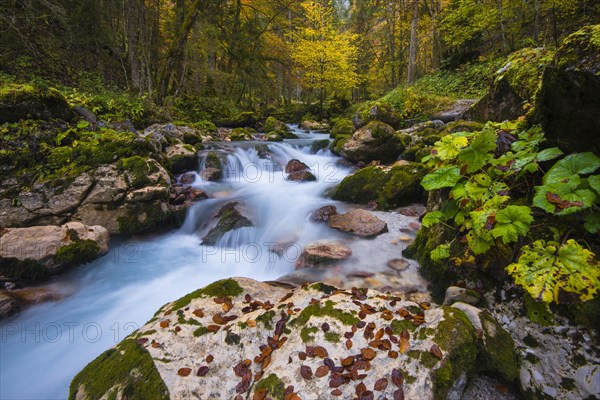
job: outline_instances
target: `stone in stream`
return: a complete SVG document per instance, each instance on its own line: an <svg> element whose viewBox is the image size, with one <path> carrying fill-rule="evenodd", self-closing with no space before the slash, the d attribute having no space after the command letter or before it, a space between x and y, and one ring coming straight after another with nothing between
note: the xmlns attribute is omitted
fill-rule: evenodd
<svg viewBox="0 0 600 400"><path fill-rule="evenodd" d="M343 214L332 215L329 219L328 223L330 227L336 229L359 236L366 237L372 237L388 231L387 224L368 211L360 209L355 209Z"/></svg>
<svg viewBox="0 0 600 400"><path fill-rule="evenodd" d="M501 376L500 368L519 370L512 341L504 341L506 333L487 315L479 314L486 339L485 345L478 339L476 328L464 312L456 308L432 305L424 308L417 303L399 299L374 290L337 291L336 287L317 283L298 288L289 288L242 278L232 278L213 283L159 309L154 318L136 332L86 366L71 382L69 397L81 400L107 398L110 394L122 399L124 390L133 398L143 398L143 394L152 393L153 399L236 398L283 398L287 388L307 399L327 398L334 388L341 398L354 398L357 391L377 387L377 397L398 398L400 390L405 399L445 399L449 393L461 394L467 380L475 370ZM411 320L396 317L396 310L402 310ZM132 374L126 365L134 365L136 373Z"/></svg>
<svg viewBox="0 0 600 400"><path fill-rule="evenodd" d="M38 226L26 228L8 228L0 231L0 276L11 281L29 282L43 279L64 268L74 266L88 262L108 252L109 242L109 232L101 226L87 226L77 222L71 222L61 226Z"/></svg>
<svg viewBox="0 0 600 400"><path fill-rule="evenodd" d="M310 172L310 168L304 163L296 159L291 159L286 166L285 171L288 174L286 179L290 181L316 181L316 177Z"/></svg>
<svg viewBox="0 0 600 400"><path fill-rule="evenodd" d="M459 287L455 286L451 286L446 289L444 301L444 305L452 305L453 303L460 302L472 305L474 305L478 303L481 297L479 293L473 290Z"/></svg>
<svg viewBox="0 0 600 400"><path fill-rule="evenodd" d="M223 177L223 168L222 166L225 161L224 159L224 155L215 151L207 152L203 162L203 167L201 171L200 170L200 175L204 181L220 181Z"/></svg>
<svg viewBox="0 0 600 400"><path fill-rule="evenodd" d="M178 144L167 147L166 152L166 156L170 164L170 171L175 174L197 169L198 163L198 159L197 152L193 146L185 144Z"/></svg>
<svg viewBox="0 0 600 400"><path fill-rule="evenodd" d="M352 255L352 250L341 243L330 241L321 241L308 244L303 251L296 263L296 269L322 266L344 260Z"/></svg>
<svg viewBox="0 0 600 400"><path fill-rule="evenodd" d="M392 259L387 262L387 266L397 271L401 271L405 270L409 267L409 263L407 260L403 259Z"/></svg>
<svg viewBox="0 0 600 400"><path fill-rule="evenodd" d="M255 226L247 217L243 215L238 202L232 202L227 204L217 213L216 218L218 218L218 222L216 226L209 231L207 235L203 239L203 244L208 245L215 245L221 237L226 233L231 231L245 227L250 227Z"/></svg>
<svg viewBox="0 0 600 400"><path fill-rule="evenodd" d="M331 205L327 205L320 208L314 211L310 216L310 220L314 222L327 222L332 215L336 215L337 214L337 210L335 206Z"/></svg>
<svg viewBox="0 0 600 400"><path fill-rule="evenodd" d="M355 162L363 162L368 163L375 160L378 160L384 163L390 163L396 161L404 149L404 146L400 138L392 127L384 123L377 121L373 121L355 132L343 145L340 153L343 157Z"/></svg>
<svg viewBox="0 0 600 400"><path fill-rule="evenodd" d="M3 291L0 291L0 320L4 319L20 311L20 306L17 300L10 295Z"/></svg>

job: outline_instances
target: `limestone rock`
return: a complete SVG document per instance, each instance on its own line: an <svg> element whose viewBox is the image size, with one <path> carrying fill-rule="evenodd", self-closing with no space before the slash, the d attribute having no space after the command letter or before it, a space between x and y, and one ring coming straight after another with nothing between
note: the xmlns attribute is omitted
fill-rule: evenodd
<svg viewBox="0 0 600 400"><path fill-rule="evenodd" d="M341 398L354 398L357 391L376 390L377 396L427 400L446 398L449 393L459 393L469 373L477 367L478 341L475 329L461 310L447 307L422 308L414 302L400 300L373 290L336 291L335 287L319 283L300 288L263 283L243 278L235 278L219 281L162 307L151 321L130 337L92 362L75 377L71 385L70 398L102 398L113 392L120 398L126 381L129 393L144 393L153 390L157 399L171 399L257 397L283 398L286 391L291 396L292 392L308 399L327 398L334 388ZM146 379L133 379L130 370L119 366L133 362ZM411 316L415 322L397 317L397 309ZM102 385L89 386L91 382L102 382Z"/></svg>
<svg viewBox="0 0 600 400"><path fill-rule="evenodd" d="M18 312L20 307L17 301L11 296L4 291L0 291L0 321Z"/></svg>
<svg viewBox="0 0 600 400"><path fill-rule="evenodd" d="M403 152L404 146L394 130L391 126L381 122L373 121L367 125L355 132L343 145L341 152L342 156L352 161L357 162L361 161L367 163L376 160L386 163L390 163L397 160L398 156Z"/></svg>
<svg viewBox="0 0 600 400"><path fill-rule="evenodd" d="M359 236L370 237L378 235L382 233L387 232L388 228L386 223L378 218L368 211L360 209L350 210L348 213L334 215L330 217L328 223L330 227L336 229Z"/></svg>
<svg viewBox="0 0 600 400"><path fill-rule="evenodd" d="M319 122L312 120L306 120L304 121L303 121L299 124L299 128L306 131L315 131L319 132L328 131L330 128L329 124L325 122Z"/></svg>
<svg viewBox="0 0 600 400"><path fill-rule="evenodd" d="M327 205L320 208L314 211L310 216L310 220L314 222L327 222L332 215L336 215L337 214L337 210L335 206L331 205Z"/></svg>
<svg viewBox="0 0 600 400"><path fill-rule="evenodd" d="M352 255L352 250L343 244L338 242L330 241L321 241L308 244L303 251L296 263L296 269L322 266L344 260Z"/></svg>
<svg viewBox="0 0 600 400"><path fill-rule="evenodd" d="M461 302L473 305L475 305L480 301L481 295L475 291L469 289L453 286L449 286L446 290L444 301L444 305L451 305L456 302Z"/></svg>
<svg viewBox="0 0 600 400"><path fill-rule="evenodd" d="M167 147L166 152L166 156L170 163L170 171L174 173L180 173L196 169L198 165L198 158L196 150L190 145L178 144Z"/></svg>
<svg viewBox="0 0 600 400"><path fill-rule="evenodd" d="M286 179L292 181L316 181L316 177L312 173L309 167L304 163L296 159L291 159L288 163L285 168L285 172L288 174Z"/></svg>
<svg viewBox="0 0 600 400"><path fill-rule="evenodd" d="M215 245L219 240L224 235L228 232L245 227L252 227L253 225L249 218L244 215L238 202L232 202L227 204L217 213L216 217L218 221L216 226L211 229L203 239L203 244L210 245Z"/></svg>

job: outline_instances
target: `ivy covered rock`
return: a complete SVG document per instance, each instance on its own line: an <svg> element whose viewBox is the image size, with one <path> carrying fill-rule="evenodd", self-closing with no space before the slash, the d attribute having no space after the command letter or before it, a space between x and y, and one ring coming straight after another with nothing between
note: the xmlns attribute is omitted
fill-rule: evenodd
<svg viewBox="0 0 600 400"><path fill-rule="evenodd" d="M331 197L337 200L360 204L367 204L376 201L378 209L386 210L403 206L422 201L424 197L424 191L419 183L425 174L425 169L418 163L402 162L397 165L387 168L376 166L366 167L344 178L340 184L333 191Z"/></svg>
<svg viewBox="0 0 600 400"><path fill-rule="evenodd" d="M374 160L378 160L384 163L390 163L396 161L404 149L404 146L400 138L392 127L385 123L377 121L372 121L357 131L344 143L340 153L343 157L356 162L360 161L367 163Z"/></svg>
<svg viewBox="0 0 600 400"><path fill-rule="evenodd" d="M534 101L534 97L537 93L545 66L552 60L552 53L543 48L525 48L514 53L509 56L505 65L495 73L488 93L463 114L463 118L483 122L513 120L526 114Z"/></svg>
<svg viewBox="0 0 600 400"><path fill-rule="evenodd" d="M90 261L108 252L109 240L108 230L101 226L87 226L77 222L71 222L61 226L39 226L24 228L9 228L0 230L0 276L7 280L25 283L43 279L65 268L79 265Z"/></svg>
<svg viewBox="0 0 600 400"><path fill-rule="evenodd" d="M244 141L253 140L253 134L255 133L254 129L248 128L243 128L239 127L241 128L236 128L234 129L230 132L229 133L228 137L230 141Z"/></svg>
<svg viewBox="0 0 600 400"><path fill-rule="evenodd" d="M235 277L213 283L161 308L147 324L122 342L93 361L73 379L69 399L121 398L126 388L130 395L145 393L148 398L272 398L281 399L295 395L311 399L331 397L354 398L357 392L367 396L415 399L444 399L451 393L461 395L470 374L477 369L497 373L496 367L478 363L478 358L488 353L475 325L464 312L457 308L418 304L372 290L358 289L347 291L319 283L292 289ZM503 333L498 326L496 336Z"/></svg>
<svg viewBox="0 0 600 400"><path fill-rule="evenodd" d="M4 84L0 86L0 121L5 122L15 122L28 119L43 120L59 119L69 121L73 116L70 107L63 95L56 89L39 86L34 86L27 84Z"/></svg>
<svg viewBox="0 0 600 400"><path fill-rule="evenodd" d="M600 95L600 39L600 25L586 27L574 33L566 39L544 73L536 110L536 119L541 122L547 137L552 145L555 145L566 151L592 151L600 155L600 139L598 135L600 128Z"/></svg>

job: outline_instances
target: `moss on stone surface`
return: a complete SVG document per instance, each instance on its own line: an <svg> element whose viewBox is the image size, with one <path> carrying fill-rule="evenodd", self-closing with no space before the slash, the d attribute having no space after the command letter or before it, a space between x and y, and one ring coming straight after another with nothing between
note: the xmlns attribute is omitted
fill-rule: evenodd
<svg viewBox="0 0 600 400"><path fill-rule="evenodd" d="M340 341L341 336L337 333L330 331L329 331L324 334L324 339L329 342L334 343L339 343Z"/></svg>
<svg viewBox="0 0 600 400"><path fill-rule="evenodd" d="M257 382L255 388L254 393L261 391L264 391L266 395L274 400L284 400L285 396L285 386L283 382L278 376L274 374L270 374L270 375L262 379Z"/></svg>
<svg viewBox="0 0 600 400"><path fill-rule="evenodd" d="M355 130L353 122L349 119L341 118L335 119L335 121L330 133L331 137L334 138L340 135L351 135Z"/></svg>
<svg viewBox="0 0 600 400"><path fill-rule="evenodd" d="M5 84L0 85L0 120L6 122L15 122L29 118L36 119L47 120L56 118L66 120L70 120L72 116L69 106L65 98L58 90L40 85L24 84Z"/></svg>
<svg viewBox="0 0 600 400"><path fill-rule="evenodd" d="M336 290L337 290L334 286L328 285L322 282L318 282L308 286L307 288L319 291L320 292L327 294L331 294Z"/></svg>
<svg viewBox="0 0 600 400"><path fill-rule="evenodd" d="M312 316L319 317L325 317L325 316L339 320L342 324L350 326L359 322L359 319L351 313L342 311L334 307L334 302L330 300L326 301L324 306L320 303L311 304L304 308L298 316L290 322L291 325L296 327L305 326Z"/></svg>
<svg viewBox="0 0 600 400"><path fill-rule="evenodd" d="M134 156L120 160L117 165L120 170L126 172L125 178L128 184L133 188L140 188L150 183L148 176L150 173L150 168L146 159L139 156Z"/></svg>
<svg viewBox="0 0 600 400"><path fill-rule="evenodd" d="M409 320L400 320L396 319L391 322L390 326L393 331L394 335L398 335L404 331L407 331L412 332L416 330L416 328L414 324ZM423 330L425 329L420 329Z"/></svg>
<svg viewBox="0 0 600 400"><path fill-rule="evenodd" d="M318 328L316 327L306 327L306 326L301 329L300 336L303 343L313 342L314 341L314 337L313 335L318 332Z"/></svg>
<svg viewBox="0 0 600 400"><path fill-rule="evenodd" d="M209 331L207 327L201 326L200 327L195 330L194 329L193 336L196 337L200 337L204 335L209 333Z"/></svg>
<svg viewBox="0 0 600 400"><path fill-rule="evenodd" d="M150 354L131 339L126 339L115 348L105 352L89 364L75 376L70 387L69 400L79 399L78 395L84 394L84 399L99 399L105 396L115 396L121 388L122 395L130 400L169 399L169 393L157 370Z"/></svg>
<svg viewBox="0 0 600 400"><path fill-rule="evenodd" d="M84 240L76 240L70 244L62 247L58 249L55 259L57 263L70 267L80 265L91 261L98 257L101 251L99 245L94 241L90 239Z"/></svg>
<svg viewBox="0 0 600 400"><path fill-rule="evenodd" d="M135 209L129 212L127 216L117 218L118 228L118 232L121 234L133 234L142 232L154 227L168 220L172 217L172 214L162 201L153 201L151 202L139 203L135 204Z"/></svg>
<svg viewBox="0 0 600 400"><path fill-rule="evenodd" d="M240 343L241 338L240 335L228 331L224 342L230 345L239 345Z"/></svg>
<svg viewBox="0 0 600 400"><path fill-rule="evenodd" d="M16 281L26 281L28 282L41 280L47 278L49 274L47 268L32 259L20 260L16 258L0 258L0 276Z"/></svg>
<svg viewBox="0 0 600 400"><path fill-rule="evenodd" d="M370 167L364 168L345 178L335 189L332 194L333 199L361 204L365 204L376 200L378 209L386 210L411 204L423 200L424 192L420 184L421 179L425 174L423 167L415 162L405 165L396 166L387 171L377 167Z"/></svg>
<svg viewBox="0 0 600 400"><path fill-rule="evenodd" d="M485 342L481 354L486 370L496 373L509 382L514 381L519 377L520 363L519 357L515 350L514 342L511 336L486 312L481 312L480 318L485 336Z"/></svg>
<svg viewBox="0 0 600 400"><path fill-rule="evenodd" d="M232 202L224 206L217 215L219 219L217 226L210 230L207 235L203 239L203 244L209 245L213 245L227 232L246 227L252 227L253 225L251 221L240 213L236 206L237 206L238 202Z"/></svg>
<svg viewBox="0 0 600 400"><path fill-rule="evenodd" d="M433 340L442 350L451 356L442 361L442 365L434 372L434 399L446 399L448 392L460 375L464 373L469 373L475 366L475 362L478 353L477 344L477 338L475 329L464 312L454 308L443 306L444 318L437 327Z"/></svg>
<svg viewBox="0 0 600 400"><path fill-rule="evenodd" d="M341 134L336 136L334 140L330 143L329 148L333 153L339 155L341 152L345 143L349 140L350 136L351 135L341 135Z"/></svg>
<svg viewBox="0 0 600 400"><path fill-rule="evenodd" d="M266 312L265 312L256 318L256 322L261 322L268 330L273 329L273 320L275 316L275 311L271 310Z"/></svg>
<svg viewBox="0 0 600 400"><path fill-rule="evenodd" d="M170 309L177 310L189 304L194 299L201 297L235 297L243 293L242 287L233 279L225 279L214 282L203 288L197 290L175 301Z"/></svg>

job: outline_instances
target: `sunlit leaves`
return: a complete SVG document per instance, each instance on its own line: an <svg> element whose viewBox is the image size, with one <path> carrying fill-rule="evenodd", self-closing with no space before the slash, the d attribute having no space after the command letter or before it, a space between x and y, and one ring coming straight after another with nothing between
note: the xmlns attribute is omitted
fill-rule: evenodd
<svg viewBox="0 0 600 400"><path fill-rule="evenodd" d="M447 167L440 168L429 174L424 177L421 183L424 188L428 191L439 189L447 187L452 187L457 184L460 179L461 179L460 168L451 166Z"/></svg>
<svg viewBox="0 0 600 400"><path fill-rule="evenodd" d="M514 279L516 283L522 286L530 293L533 298L547 303L552 302L559 303L569 301L574 297L584 301L592 299L600 287L600 269L594 254L580 246L575 240L571 239L563 244L538 240L530 246L524 246L519 261L510 265L505 269Z"/></svg>
<svg viewBox="0 0 600 400"><path fill-rule="evenodd" d="M529 231L530 225L533 220L530 207L524 206L517 206L511 205L502 210L498 211L495 216L495 223L491 233L494 238L501 238L503 243L506 244L517 241L519 237L526 235Z"/></svg>
<svg viewBox="0 0 600 400"><path fill-rule="evenodd" d="M484 130L481 134L475 137L469 146L461 151L458 156L458 159L466 165L468 173L476 172L485 166L489 161L490 153L496 149L496 134L492 131L488 130Z"/></svg>
<svg viewBox="0 0 600 400"><path fill-rule="evenodd" d="M430 256L433 261L440 261L446 259L450 257L450 244L442 244L435 249L431 251Z"/></svg>
<svg viewBox="0 0 600 400"><path fill-rule="evenodd" d="M435 151L438 158L443 161L448 160L452 160L456 158L460 153L463 148L468 145L468 140L466 136L450 135L445 136L439 141L435 143Z"/></svg>

